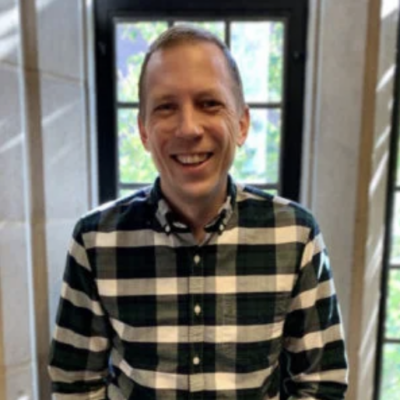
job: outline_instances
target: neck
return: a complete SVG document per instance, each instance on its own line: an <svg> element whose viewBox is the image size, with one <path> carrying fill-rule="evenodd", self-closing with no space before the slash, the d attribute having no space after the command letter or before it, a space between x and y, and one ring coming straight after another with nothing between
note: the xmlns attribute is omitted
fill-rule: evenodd
<svg viewBox="0 0 400 400"><path fill-rule="evenodd" d="M171 208L182 220L185 223L190 227L193 234L197 241L200 242L204 239L205 235L204 227L214 218L216 217L220 208L226 199L226 189L221 193L211 194L205 198L171 198L166 192L164 194Z"/></svg>
<svg viewBox="0 0 400 400"><path fill-rule="evenodd" d="M213 207L209 207L207 202L202 203L197 205L189 203L185 203L178 210L176 207L172 206L174 210L181 218L183 222L184 222L190 227L193 234L197 241L200 242L204 239L205 235L204 227L217 215L220 208L224 201L221 201L213 204Z"/></svg>

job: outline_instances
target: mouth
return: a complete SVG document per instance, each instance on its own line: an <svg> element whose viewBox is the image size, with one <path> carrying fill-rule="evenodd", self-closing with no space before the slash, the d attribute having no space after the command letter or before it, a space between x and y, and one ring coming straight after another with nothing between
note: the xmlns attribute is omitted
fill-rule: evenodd
<svg viewBox="0 0 400 400"><path fill-rule="evenodd" d="M172 157L175 161L181 165L186 166L198 166L204 163L211 158L212 154L211 152L206 152L204 153L182 154L176 155L172 155Z"/></svg>

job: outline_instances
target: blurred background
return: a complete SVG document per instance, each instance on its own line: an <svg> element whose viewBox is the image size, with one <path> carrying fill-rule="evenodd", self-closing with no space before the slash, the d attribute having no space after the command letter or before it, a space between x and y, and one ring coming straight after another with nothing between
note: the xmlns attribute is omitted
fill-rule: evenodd
<svg viewBox="0 0 400 400"><path fill-rule="evenodd" d="M45 400L51 398L46 368L49 343L54 322L70 235L77 219L90 209L115 197L126 196L155 179L156 172L147 153L143 151L136 126L138 104L137 85L141 62L150 43L169 26L182 23L195 24L211 31L227 43L238 63L252 120L249 139L238 152L231 173L238 181L255 185L275 195L281 195L302 203L316 215L327 242L345 326L351 371L348 400L398 400L400 391L400 165L399 136L400 84L398 64L400 2L396 0L288 0L198 2L144 0L0 0L0 400Z"/></svg>

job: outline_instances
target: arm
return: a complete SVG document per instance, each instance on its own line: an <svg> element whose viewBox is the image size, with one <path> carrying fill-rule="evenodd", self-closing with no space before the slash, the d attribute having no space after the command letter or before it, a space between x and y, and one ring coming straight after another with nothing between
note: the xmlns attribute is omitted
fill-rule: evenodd
<svg viewBox="0 0 400 400"><path fill-rule="evenodd" d="M286 378L283 384L289 395L289 400L301 399L306 400L318 399L323 400L343 400L347 387L347 364L340 313L329 264L329 259L319 230L316 225L311 231L303 252L298 278L293 290L290 309L285 323L284 334L284 345L283 358L287 367Z"/></svg>
<svg viewBox="0 0 400 400"><path fill-rule="evenodd" d="M75 229L68 256L56 321L56 325L50 350L49 371L52 384L52 390L55 399L64 400L87 399L98 400L106 398L106 379L108 375L109 339L110 330L107 318L101 306L94 279L82 238L80 230L81 225L79 223Z"/></svg>

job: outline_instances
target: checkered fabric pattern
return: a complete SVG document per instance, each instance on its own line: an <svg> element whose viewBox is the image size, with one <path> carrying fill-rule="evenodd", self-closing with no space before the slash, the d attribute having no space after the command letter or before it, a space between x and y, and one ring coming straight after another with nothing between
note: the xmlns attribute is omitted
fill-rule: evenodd
<svg viewBox="0 0 400 400"><path fill-rule="evenodd" d="M310 213L297 204L250 187L241 187L228 178L228 199L217 216L205 229L207 233L201 245L196 242L188 227L178 221L162 197L159 180L151 187L97 209L81 219L75 229L68 257L51 351L49 368L54 396L58 400L107 399L211 400L216 399L277 400L281 398L343 400L347 385L347 365L340 316L327 254L318 226Z"/></svg>

